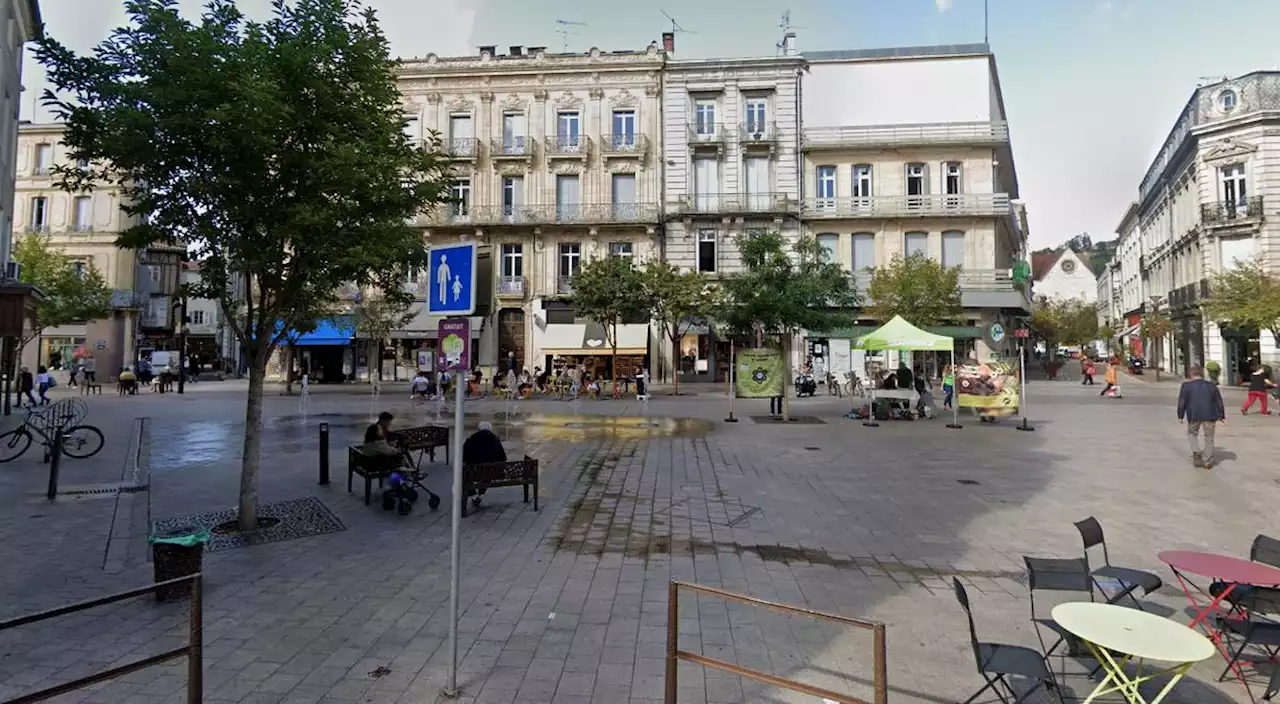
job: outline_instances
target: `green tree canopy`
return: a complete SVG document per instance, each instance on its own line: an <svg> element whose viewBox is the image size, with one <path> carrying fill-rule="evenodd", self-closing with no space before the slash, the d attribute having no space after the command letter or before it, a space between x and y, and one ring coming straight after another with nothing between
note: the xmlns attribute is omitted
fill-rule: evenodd
<svg viewBox="0 0 1280 704"><path fill-rule="evenodd" d="M886 322L899 315L916 326L932 326L957 322L963 315L959 282L960 269L944 267L941 263L922 254L917 253L906 257L895 256L888 265L873 270L868 291L870 302L866 312L877 321Z"/></svg>
<svg viewBox="0 0 1280 704"><path fill-rule="evenodd" d="M114 30L90 55L80 56L48 34L38 43L37 54L58 94L46 92L43 103L68 125L63 137L72 161L88 160L94 168L54 168L63 189L78 190L87 182L109 181L122 192L125 210L140 222L120 235L121 246L139 248L159 243L181 244L202 260L204 273L193 294L220 301L243 348L251 367L239 507L240 528L249 531L257 527L257 493L263 386L267 361L285 332L277 326L305 321L308 312L332 303L336 286L349 281L396 291L409 266L426 264L427 254L421 234L407 223L423 210L444 200L451 177L436 150L407 142L394 61L372 11L358 0L298 0L272 3L271 17L264 22L249 21L231 0L208 0L201 18L193 22L181 16L174 0L127 0L127 26ZM237 288L245 293L242 301L231 300Z"/></svg>
<svg viewBox="0 0 1280 704"><path fill-rule="evenodd" d="M1095 306L1076 299L1051 300L1041 296L1036 298L1032 315L1029 324L1030 329L1044 342L1049 350L1055 350L1060 344L1076 347L1084 347L1100 337L1100 329Z"/></svg>
<svg viewBox="0 0 1280 704"><path fill-rule="evenodd" d="M678 349L679 343L691 326L700 321L707 322L719 306L720 293L706 274L692 270L681 270L668 263L654 259L647 262L643 268L645 296L651 307L650 315L672 347L674 361L679 358ZM673 373L675 392L679 393L679 371Z"/></svg>
<svg viewBox="0 0 1280 704"><path fill-rule="evenodd" d="M37 336L46 328L104 318L110 315L112 290L98 271L88 262L78 268L75 262L53 246L47 237L36 234L27 234L16 242L12 255L13 260L19 264L19 281L38 287L45 297L37 306L33 329L20 342L20 349Z"/></svg>
<svg viewBox="0 0 1280 704"><path fill-rule="evenodd" d="M1238 261L1231 267L1215 273L1210 280L1210 296L1201 302L1201 309L1207 317L1225 327L1240 328L1254 327L1270 332L1280 344L1280 278L1268 271L1260 257L1255 257L1245 261Z"/></svg>
<svg viewBox="0 0 1280 704"><path fill-rule="evenodd" d="M612 350L611 369L615 385L617 384L616 359L618 325L631 321L645 319L652 306L646 295L645 275L634 264L630 257L608 255L584 263L571 280L573 289L572 304L577 314L599 324L604 328L606 339Z"/></svg>

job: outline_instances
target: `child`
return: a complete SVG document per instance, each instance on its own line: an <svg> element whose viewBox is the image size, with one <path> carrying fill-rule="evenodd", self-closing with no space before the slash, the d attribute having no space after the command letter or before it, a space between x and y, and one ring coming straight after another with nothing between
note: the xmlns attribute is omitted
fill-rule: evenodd
<svg viewBox="0 0 1280 704"><path fill-rule="evenodd" d="M954 381L955 373L952 365L948 364L944 368L942 375L942 380L944 396L944 401L943 405L946 410L951 410L952 408L954 389Z"/></svg>

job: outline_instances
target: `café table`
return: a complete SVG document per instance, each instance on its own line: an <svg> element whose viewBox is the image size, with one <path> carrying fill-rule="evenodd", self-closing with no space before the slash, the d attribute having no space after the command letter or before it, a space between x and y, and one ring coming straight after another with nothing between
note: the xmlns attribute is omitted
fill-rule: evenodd
<svg viewBox="0 0 1280 704"><path fill-rule="evenodd" d="M1089 602L1072 602L1058 605L1051 610L1052 617L1060 626L1080 639L1099 662L1106 676L1083 702L1087 704L1102 695L1119 692L1132 704L1157 704L1165 698L1194 664L1212 657L1215 649L1211 641L1193 629L1158 615L1117 605ZM1142 684L1166 675L1173 676L1150 702L1144 698L1139 688ZM1137 662L1136 676L1130 677L1123 667L1136 658ZM1145 665L1147 660L1173 664L1150 671Z"/></svg>
<svg viewBox="0 0 1280 704"><path fill-rule="evenodd" d="M1157 558L1170 567L1195 612L1190 627L1200 627L1214 644L1224 659L1231 664L1231 669L1248 691L1249 686L1239 662L1234 662L1223 630L1212 617L1223 612L1221 605L1239 586L1280 587L1280 568L1236 557L1193 551L1165 551L1158 554ZM1188 574L1225 582L1223 589L1216 597L1195 583ZM1238 605L1227 611L1241 609Z"/></svg>

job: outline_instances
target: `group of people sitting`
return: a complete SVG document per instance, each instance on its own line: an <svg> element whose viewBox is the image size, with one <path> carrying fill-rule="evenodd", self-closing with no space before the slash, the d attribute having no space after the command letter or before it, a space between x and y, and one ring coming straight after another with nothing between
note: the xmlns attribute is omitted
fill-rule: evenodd
<svg viewBox="0 0 1280 704"><path fill-rule="evenodd" d="M531 398L535 395L554 396L560 398L585 396L598 399L608 386L608 380L602 376L590 374L583 365L545 370L536 366L532 372L525 370L518 372L512 369L494 376L491 381L493 395L502 398ZM419 372L411 382L411 400L422 401L452 397L456 375L442 371L435 380L426 372ZM642 368L637 368L632 376L620 376L617 381L619 396L629 393L634 383L636 396L644 396L647 388L647 376ZM472 397L484 396L483 373L477 369L467 379L467 396Z"/></svg>
<svg viewBox="0 0 1280 704"><path fill-rule="evenodd" d="M464 465L478 464L507 461L507 456L501 440L493 430L491 422L483 421L478 424L477 429L464 442L462 449L462 461ZM377 421L366 428L363 443L360 448L363 453L370 456L399 457L403 454L403 450L395 445L393 427L394 415L384 411L379 414Z"/></svg>

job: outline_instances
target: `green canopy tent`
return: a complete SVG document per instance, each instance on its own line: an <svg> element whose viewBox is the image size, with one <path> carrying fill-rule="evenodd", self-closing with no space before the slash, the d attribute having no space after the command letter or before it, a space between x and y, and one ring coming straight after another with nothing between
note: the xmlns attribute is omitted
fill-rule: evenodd
<svg viewBox="0 0 1280 704"><path fill-rule="evenodd" d="M915 326L900 316L894 316L891 320L870 333L856 339L853 344L854 348L869 351L942 351L951 353L951 367L955 369L954 342L952 338L927 332ZM868 400L868 425L876 425L871 415L874 390ZM958 427L958 404L953 403L953 423L947 427Z"/></svg>

